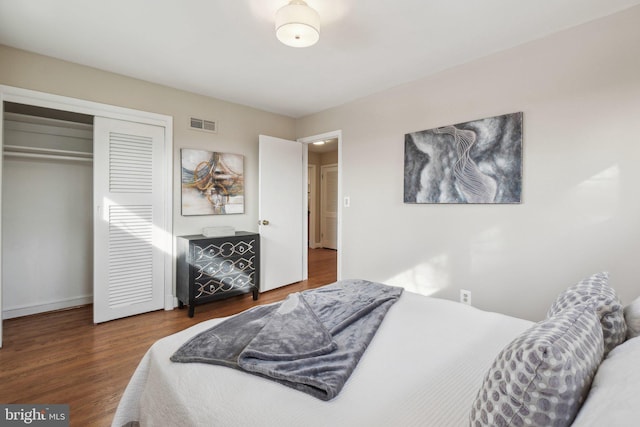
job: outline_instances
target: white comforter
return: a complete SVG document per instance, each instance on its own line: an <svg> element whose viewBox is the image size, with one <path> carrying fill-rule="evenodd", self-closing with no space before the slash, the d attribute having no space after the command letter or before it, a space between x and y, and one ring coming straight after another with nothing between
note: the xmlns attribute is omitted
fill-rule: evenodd
<svg viewBox="0 0 640 427"><path fill-rule="evenodd" d="M160 340L151 347L135 372L122 398L112 424L119 427L130 421L138 420L141 426L252 426L306 426L467 426L469 411L483 377L499 351L521 332L531 326L531 322L499 314L486 312L458 303L405 292L398 302L391 308L366 352L342 391L335 399L326 402L269 380L225 367L198 363L172 363L169 358L187 339L224 319L210 320Z"/></svg>

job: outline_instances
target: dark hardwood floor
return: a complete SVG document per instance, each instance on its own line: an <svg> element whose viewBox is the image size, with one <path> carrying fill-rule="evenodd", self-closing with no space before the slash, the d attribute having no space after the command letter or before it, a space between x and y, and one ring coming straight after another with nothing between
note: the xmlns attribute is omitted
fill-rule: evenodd
<svg viewBox="0 0 640 427"><path fill-rule="evenodd" d="M7 320L3 323L4 328L3 347L0 351L0 403L43 404L70 404L70 426L109 426L120 398L139 361L147 350L156 340L208 319L232 315L255 305L279 301L290 293L318 287L336 281L336 251L324 249L309 250L309 280L260 294L259 301L253 301L251 294L235 297L197 307L194 318L189 318L186 310L158 311L94 325L92 319L92 306L87 306Z"/></svg>

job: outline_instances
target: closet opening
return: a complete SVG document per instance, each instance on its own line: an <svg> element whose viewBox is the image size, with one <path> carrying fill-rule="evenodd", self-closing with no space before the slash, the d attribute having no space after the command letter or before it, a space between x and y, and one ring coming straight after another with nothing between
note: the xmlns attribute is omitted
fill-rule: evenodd
<svg viewBox="0 0 640 427"><path fill-rule="evenodd" d="M2 185L2 318L6 319L93 303L93 116L84 114L4 101Z"/></svg>

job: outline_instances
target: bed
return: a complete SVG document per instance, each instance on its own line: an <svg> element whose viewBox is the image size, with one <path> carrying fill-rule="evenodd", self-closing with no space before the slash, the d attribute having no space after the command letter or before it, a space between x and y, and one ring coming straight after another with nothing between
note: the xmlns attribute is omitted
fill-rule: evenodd
<svg viewBox="0 0 640 427"><path fill-rule="evenodd" d="M490 383L500 369L500 359L508 348L536 329L549 330L548 321L536 323L496 313L487 312L463 304L404 291L401 296L389 309L359 362L337 396L325 401L268 379L224 366L201 363L174 363L170 359L186 342L227 319L213 319L157 341L143 357L122 397L112 423L114 427L129 425L152 426L449 426L494 425L500 416L480 408L487 403L482 401L483 387L492 396L497 385ZM597 364L606 367L606 377L600 378L593 367L580 403L582 408L573 424L577 426L601 425L604 419L610 425L635 425L633 406L640 404L636 384L640 382L640 374L610 374L632 367L640 357L640 341L633 339L618 345L604 358L603 334L592 329L586 336L591 340L600 339L593 353ZM566 301L556 307L557 311L574 313L578 310ZM579 316L591 318L592 309L581 309ZM507 425L518 425L516 416ZM616 423L609 422L613 412ZM619 391L627 393L621 400ZM469 418L473 408L477 414ZM596 320L600 329L601 316ZM591 393L582 405L587 392Z"/></svg>

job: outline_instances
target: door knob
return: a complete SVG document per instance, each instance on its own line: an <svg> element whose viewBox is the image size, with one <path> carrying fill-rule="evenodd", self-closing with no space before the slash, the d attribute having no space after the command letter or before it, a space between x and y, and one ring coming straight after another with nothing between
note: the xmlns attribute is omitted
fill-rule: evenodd
<svg viewBox="0 0 640 427"><path fill-rule="evenodd" d="M269 225L269 221L267 220L259 220L258 223L260 225L265 225L263 226Z"/></svg>

